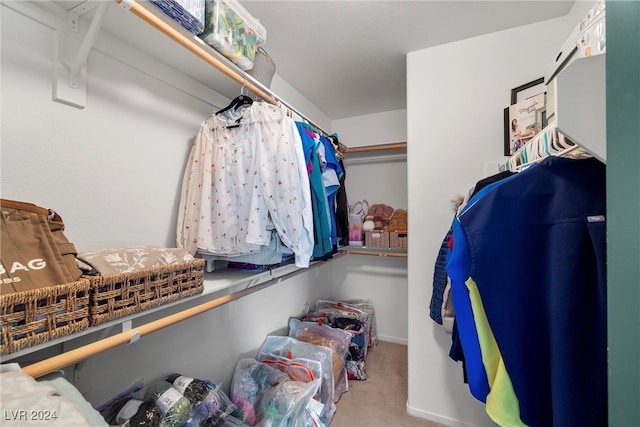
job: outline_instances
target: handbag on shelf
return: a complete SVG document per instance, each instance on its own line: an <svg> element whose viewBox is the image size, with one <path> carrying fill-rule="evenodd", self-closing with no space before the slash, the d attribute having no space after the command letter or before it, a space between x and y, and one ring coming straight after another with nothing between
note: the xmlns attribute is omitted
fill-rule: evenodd
<svg viewBox="0 0 640 427"><path fill-rule="evenodd" d="M0 199L1 214L0 278L0 293L5 294L70 283L78 280L82 274L76 263L77 248L67 238L64 233L65 226L61 217L52 210L30 203L4 199Z"/></svg>

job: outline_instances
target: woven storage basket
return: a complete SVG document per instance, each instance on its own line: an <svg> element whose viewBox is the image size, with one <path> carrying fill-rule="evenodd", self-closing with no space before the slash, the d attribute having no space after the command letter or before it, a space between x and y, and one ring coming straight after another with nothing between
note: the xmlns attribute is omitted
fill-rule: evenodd
<svg viewBox="0 0 640 427"><path fill-rule="evenodd" d="M369 231L365 232L365 247L374 248L380 248L389 249L389 232L385 231L372 230L374 231Z"/></svg>
<svg viewBox="0 0 640 427"><path fill-rule="evenodd" d="M126 273L103 276L94 276L88 277L91 283L91 295L89 309L89 319L92 326L135 313L182 298L202 293L204 289L204 259L194 259L193 261L178 263Z"/></svg>
<svg viewBox="0 0 640 427"><path fill-rule="evenodd" d="M406 249L408 241L408 235L407 231L395 231L390 233L390 248L395 249Z"/></svg>
<svg viewBox="0 0 640 427"><path fill-rule="evenodd" d="M270 88L271 83L276 69L275 63L269 54L262 47L258 47L256 51L254 63L253 67L246 72L253 77L265 87Z"/></svg>
<svg viewBox="0 0 640 427"><path fill-rule="evenodd" d="M0 295L0 319L1 337L0 354L5 355L66 335L86 329L89 325L89 304L90 282L84 278L75 282L22 292Z"/></svg>

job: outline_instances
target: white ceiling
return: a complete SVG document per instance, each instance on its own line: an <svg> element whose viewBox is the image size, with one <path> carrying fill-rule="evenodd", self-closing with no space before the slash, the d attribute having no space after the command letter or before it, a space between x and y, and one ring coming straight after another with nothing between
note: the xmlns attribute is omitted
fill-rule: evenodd
<svg viewBox="0 0 640 427"><path fill-rule="evenodd" d="M434 46L566 15L575 1L546 0L542 1L525 1L521 0L499 1L420 0L406 1L299 0L295 1L239 0L245 9L265 26L267 33L265 48L275 61L277 74L301 93L332 120L406 108L406 53Z"/></svg>

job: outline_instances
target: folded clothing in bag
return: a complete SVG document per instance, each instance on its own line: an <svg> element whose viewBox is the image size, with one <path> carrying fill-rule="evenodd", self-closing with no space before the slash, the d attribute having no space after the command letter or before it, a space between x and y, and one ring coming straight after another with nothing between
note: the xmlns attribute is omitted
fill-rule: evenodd
<svg viewBox="0 0 640 427"><path fill-rule="evenodd" d="M365 322L356 319L340 317L336 317L331 322L332 327L346 331L351 335L351 339L346 357L346 367L348 378L352 380L367 380L366 369L366 365L367 343L365 331Z"/></svg>
<svg viewBox="0 0 640 427"><path fill-rule="evenodd" d="M325 424L329 424L335 411L334 387L335 389L332 365L332 352L329 348L312 344L287 336L267 336L258 353L258 360L272 359L279 358L281 360L285 358L291 362L305 364L307 368L313 372L314 379L321 378L321 383L318 390L316 399L323 405L319 414L321 419Z"/></svg>

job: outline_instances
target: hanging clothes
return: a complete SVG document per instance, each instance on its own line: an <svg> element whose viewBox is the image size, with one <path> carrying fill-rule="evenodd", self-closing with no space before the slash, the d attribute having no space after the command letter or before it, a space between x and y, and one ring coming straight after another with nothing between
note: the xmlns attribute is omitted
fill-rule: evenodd
<svg viewBox="0 0 640 427"><path fill-rule="evenodd" d="M314 244L313 251L313 259L318 259L324 257L332 252L330 210L327 204L327 196L322 174L322 170L319 153L320 140L319 136L309 129L305 123L295 122L302 141L302 145L310 183L311 199L313 207Z"/></svg>
<svg viewBox="0 0 640 427"><path fill-rule="evenodd" d="M264 102L255 102L239 111L231 110L220 115L213 115L204 121L194 142L184 175L178 214L177 245L193 254L197 252L232 257L258 252L271 241L271 229L275 228L283 244L294 252L297 267L308 267L313 248L313 225L308 175L306 171L300 137L294 122L283 114L280 109Z"/></svg>
<svg viewBox="0 0 640 427"><path fill-rule="evenodd" d="M330 232L332 247L332 254L338 250L338 236L335 205L336 194L340 188L340 181L343 171L337 157L333 146L328 138L324 136L320 136L319 156L320 154L323 182L327 199L327 207L329 211L330 228Z"/></svg>
<svg viewBox="0 0 640 427"><path fill-rule="evenodd" d="M487 396L496 386L504 391L510 381L517 406L510 415L530 426L601 426L607 424L605 209L605 166L596 159L577 160L549 157L524 171L487 187L474 196L454 222L454 244L447 271L451 279L457 324L466 362L472 394L480 400L487 399L487 411L493 417Z"/></svg>
<svg viewBox="0 0 640 427"><path fill-rule="evenodd" d="M429 305L430 317L437 323L443 326L446 332L451 333L453 321L452 305L449 297L450 291L449 279L446 270L447 260L452 248L453 225L447 232L441 244L436 260L434 271L432 293L431 300ZM468 203L468 199L474 196L481 190L491 184L498 182L515 174L517 172L507 171L503 171L480 180L472 187L465 198L461 203L454 201L454 211L458 212Z"/></svg>
<svg viewBox="0 0 640 427"><path fill-rule="evenodd" d="M335 211L336 230L338 238L338 242L339 246L348 246L349 241L348 201L346 189L346 172L343 161L343 156L340 150L341 144L336 133L327 137L334 148L342 174L339 177L339 184L340 186L336 194L334 211Z"/></svg>

